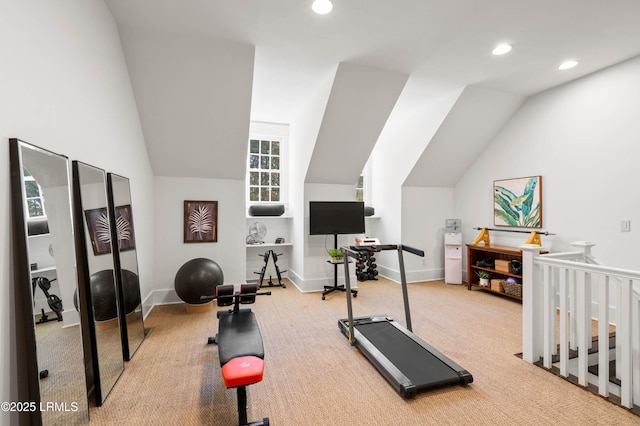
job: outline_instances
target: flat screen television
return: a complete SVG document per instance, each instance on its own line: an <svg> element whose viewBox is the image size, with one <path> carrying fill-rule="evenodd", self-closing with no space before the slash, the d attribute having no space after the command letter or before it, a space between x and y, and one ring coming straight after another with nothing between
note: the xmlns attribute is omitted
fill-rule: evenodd
<svg viewBox="0 0 640 426"><path fill-rule="evenodd" d="M348 201L312 201L309 203L310 223L310 235L354 234L361 234L365 232L364 208L364 202Z"/></svg>

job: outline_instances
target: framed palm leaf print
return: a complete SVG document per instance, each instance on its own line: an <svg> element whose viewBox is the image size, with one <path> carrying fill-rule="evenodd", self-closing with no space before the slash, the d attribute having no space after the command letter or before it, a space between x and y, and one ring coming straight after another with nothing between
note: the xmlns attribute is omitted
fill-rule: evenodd
<svg viewBox="0 0 640 426"><path fill-rule="evenodd" d="M97 208L95 209L87 210L84 212L89 236L94 255L96 256L106 254L111 252L111 241L110 226L106 208Z"/></svg>
<svg viewBox="0 0 640 426"><path fill-rule="evenodd" d="M502 226L532 228L542 228L542 176L530 176L528 177L500 180L494 181L494 224L497 226Z"/></svg>
<svg viewBox="0 0 640 426"><path fill-rule="evenodd" d="M211 242L217 242L218 201L202 201L186 200L184 203L184 243Z"/></svg>

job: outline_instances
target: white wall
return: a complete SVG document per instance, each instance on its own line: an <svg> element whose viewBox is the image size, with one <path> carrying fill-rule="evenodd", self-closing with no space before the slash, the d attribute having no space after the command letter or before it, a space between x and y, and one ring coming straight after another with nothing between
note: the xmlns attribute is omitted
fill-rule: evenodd
<svg viewBox="0 0 640 426"><path fill-rule="evenodd" d="M453 188L438 188L402 187L402 233L401 242L424 251L426 257L420 257L405 252L404 258L408 282L440 279L444 277L444 241L445 220L453 217L453 206L454 192ZM399 280L397 261L389 265L390 271L384 271L384 275Z"/></svg>
<svg viewBox="0 0 640 426"><path fill-rule="evenodd" d="M543 245L556 252L570 249L569 242L586 239L597 244L593 250L594 256L608 266L635 269L640 269L637 250L640 225L640 170L637 166L640 149L640 121L637 116L640 109L640 58L636 58L576 81L542 93L527 100L515 115L457 184L455 190L455 214L462 219L466 242L472 241L478 233L472 227L493 226L492 184L495 179L541 175L543 183L543 228L558 235L552 237L542 237ZM524 242L526 235L494 232L491 236L492 243L518 245ZM620 232L620 219L631 220L631 232Z"/></svg>
<svg viewBox="0 0 640 426"><path fill-rule="evenodd" d="M237 180L155 177L155 233L156 243L154 251L155 291L142 303L147 309L156 303L176 302L180 300L175 295L174 279L177 272L184 263L195 258L207 258L215 261L223 269L225 284L239 284L245 282L246 250L245 246L246 226L244 181ZM184 244L183 226L184 220L184 200L218 201L218 223L217 242Z"/></svg>
<svg viewBox="0 0 640 426"><path fill-rule="evenodd" d="M402 239L411 235L410 228L402 224L405 219L413 221L411 212L404 216L403 185L407 177L438 128L458 98L462 89L452 89L435 97L430 96L428 91L418 91L424 94L424 98L418 100L403 93L389 119L371 155L372 171L372 198L371 203L375 208L376 216L380 216L379 220L371 221L371 229L367 229L369 236L376 237L384 244L408 243ZM397 255L390 253L382 253L376 257L380 273L393 279L399 279L398 274ZM415 201L410 197L408 203L419 211L436 204L438 209L452 210L451 199L424 199ZM436 239L440 227L444 226L444 219L441 224L437 223L426 231ZM426 265L420 263L410 265L424 271ZM410 79L407 86L412 87L421 83ZM412 194L411 190L406 194Z"/></svg>
<svg viewBox="0 0 640 426"><path fill-rule="evenodd" d="M290 124L290 144L289 148L290 160L289 168L290 178L289 209L292 216L291 233L292 249L288 276L296 285L301 285L304 274L304 248L308 234L305 234L305 178L330 93L332 84L336 69L332 69L323 84L309 101L307 105L301 106L299 114Z"/></svg>
<svg viewBox="0 0 640 426"><path fill-rule="evenodd" d="M109 11L102 1L71 0L62 2L28 2L0 1L0 55L3 65L0 69L0 146L0 235L6 236L0 240L0 293L1 307L0 312L0 366L4 378L0 384L0 401L17 401L14 294L11 243L8 138L15 137L130 178L132 186L143 295L148 294L152 284L153 210L152 175L116 26ZM7 413L1 413L0 424L13 424L18 420Z"/></svg>

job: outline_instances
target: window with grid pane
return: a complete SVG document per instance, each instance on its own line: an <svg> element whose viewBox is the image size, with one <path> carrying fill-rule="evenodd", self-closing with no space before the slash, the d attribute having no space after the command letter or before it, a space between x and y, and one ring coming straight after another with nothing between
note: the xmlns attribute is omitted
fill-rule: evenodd
<svg viewBox="0 0 640 426"><path fill-rule="evenodd" d="M44 198L42 190L39 184L26 168L23 168L23 174L26 198L26 204L28 216L30 218L46 217L44 202Z"/></svg>
<svg viewBox="0 0 640 426"><path fill-rule="evenodd" d="M356 201L364 201L364 176L365 175L361 174L356 185Z"/></svg>
<svg viewBox="0 0 640 426"><path fill-rule="evenodd" d="M250 139L249 144L249 202L281 202L281 141L272 139Z"/></svg>

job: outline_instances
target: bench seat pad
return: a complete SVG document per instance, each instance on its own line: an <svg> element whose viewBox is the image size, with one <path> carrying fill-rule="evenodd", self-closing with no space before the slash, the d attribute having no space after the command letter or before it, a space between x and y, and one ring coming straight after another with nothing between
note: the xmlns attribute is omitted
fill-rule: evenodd
<svg viewBox="0 0 640 426"><path fill-rule="evenodd" d="M262 337L254 313L250 311L241 311L236 313L222 313L219 317L219 323L217 340L220 365L223 366L233 359L248 356L253 356L264 360L264 350Z"/></svg>

